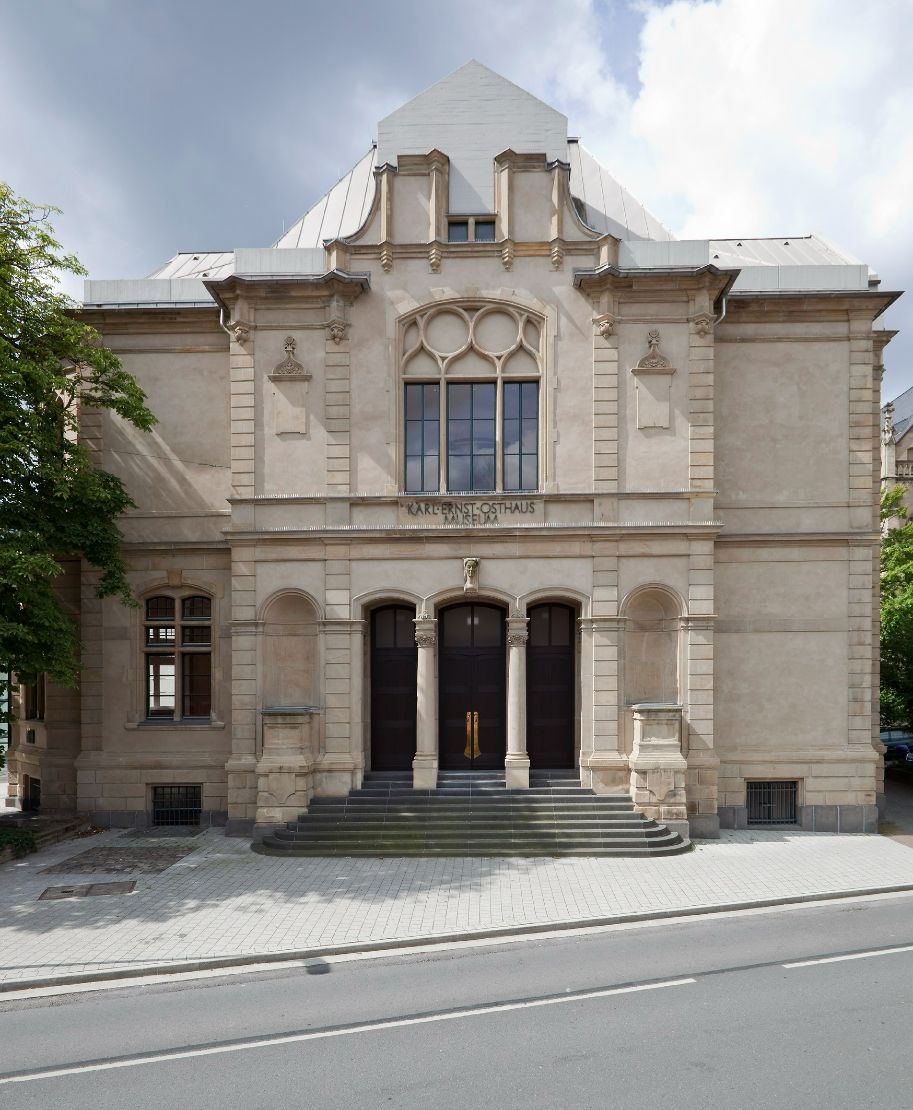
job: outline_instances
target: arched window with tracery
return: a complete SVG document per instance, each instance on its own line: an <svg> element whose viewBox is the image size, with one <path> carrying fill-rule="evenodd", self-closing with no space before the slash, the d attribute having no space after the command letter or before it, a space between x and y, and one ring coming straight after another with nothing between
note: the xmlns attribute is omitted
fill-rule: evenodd
<svg viewBox="0 0 913 1110"><path fill-rule="evenodd" d="M541 390L543 323L539 317L514 305L467 303L433 306L411 317L404 327L401 364L404 412L403 488L409 493L464 492L528 492L540 489Z"/></svg>

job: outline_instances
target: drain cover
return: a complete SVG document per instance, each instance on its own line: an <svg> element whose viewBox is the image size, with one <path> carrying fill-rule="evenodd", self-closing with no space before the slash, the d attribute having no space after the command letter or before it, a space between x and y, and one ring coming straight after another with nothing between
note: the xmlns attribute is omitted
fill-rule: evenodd
<svg viewBox="0 0 913 1110"><path fill-rule="evenodd" d="M118 882L100 883L65 886L49 887L39 896L39 900L56 900L79 897L130 894L135 888L135 880Z"/></svg>

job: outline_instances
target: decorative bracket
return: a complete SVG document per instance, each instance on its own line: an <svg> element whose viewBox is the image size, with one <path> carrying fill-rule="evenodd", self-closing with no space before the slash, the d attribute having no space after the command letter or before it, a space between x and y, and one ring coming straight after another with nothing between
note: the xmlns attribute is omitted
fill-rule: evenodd
<svg viewBox="0 0 913 1110"><path fill-rule="evenodd" d="M239 320L233 320L227 326L228 330L235 343L242 345L249 341L251 333L251 326L248 322Z"/></svg>
<svg viewBox="0 0 913 1110"><path fill-rule="evenodd" d="M712 333L716 322L715 317L708 313L701 313L694 316L691 321L698 336L706 336Z"/></svg>
<svg viewBox="0 0 913 1110"><path fill-rule="evenodd" d="M605 313L597 316L593 319L595 333L605 339L615 334L616 328L616 319L614 315L610 313Z"/></svg>

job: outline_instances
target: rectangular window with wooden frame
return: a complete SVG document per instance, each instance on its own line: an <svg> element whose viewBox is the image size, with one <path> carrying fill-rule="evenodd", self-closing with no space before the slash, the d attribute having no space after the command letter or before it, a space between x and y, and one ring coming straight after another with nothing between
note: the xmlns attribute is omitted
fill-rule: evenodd
<svg viewBox="0 0 913 1110"><path fill-rule="evenodd" d="M212 644L211 599L200 594L181 598L170 596L158 596L146 599L144 624L145 672L145 716L147 720L209 720L211 712L211 648Z"/></svg>

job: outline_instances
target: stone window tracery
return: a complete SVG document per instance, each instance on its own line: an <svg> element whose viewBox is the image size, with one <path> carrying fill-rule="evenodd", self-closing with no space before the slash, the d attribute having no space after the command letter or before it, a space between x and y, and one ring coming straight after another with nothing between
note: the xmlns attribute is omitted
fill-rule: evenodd
<svg viewBox="0 0 913 1110"><path fill-rule="evenodd" d="M403 333L401 372L403 381L404 487L407 492L456 492L527 491L539 489L540 420L543 325L540 317L515 306L496 304L447 304L428 308L407 321Z"/></svg>

